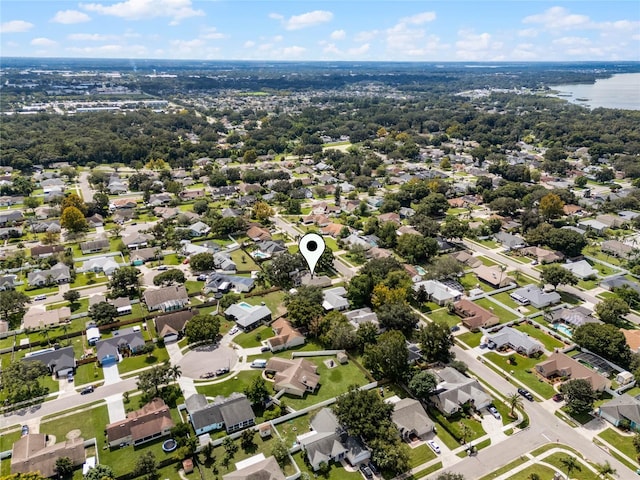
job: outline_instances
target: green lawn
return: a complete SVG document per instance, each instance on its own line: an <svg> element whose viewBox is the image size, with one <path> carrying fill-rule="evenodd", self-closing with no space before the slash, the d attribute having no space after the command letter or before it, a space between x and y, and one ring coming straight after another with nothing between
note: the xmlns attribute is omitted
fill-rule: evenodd
<svg viewBox="0 0 640 480"><path fill-rule="evenodd" d="M489 474L482 477L478 480L492 480L500 476L521 465L527 461L526 458L520 457L522 458L517 459L502 467L494 471Z"/></svg>
<svg viewBox="0 0 640 480"><path fill-rule="evenodd" d="M476 258L481 261L484 265L489 266L499 265L497 264L499 263L495 261L484 256L478 256L474 258Z"/></svg>
<svg viewBox="0 0 640 480"><path fill-rule="evenodd" d="M77 367L75 375L75 385L78 386L83 385L89 383L94 383L99 381L104 380L104 374L102 368L98 366L97 362L81 365Z"/></svg>
<svg viewBox="0 0 640 480"><path fill-rule="evenodd" d="M246 302L252 305L260 305L263 301L266 306L270 309L272 313L274 318L278 315L285 312L285 308L283 302L286 292L279 290L280 291L271 292L265 295L255 296L242 299Z"/></svg>
<svg viewBox="0 0 640 480"><path fill-rule="evenodd" d="M33 296L44 294L48 295L51 294L57 294L59 289L58 285L48 287L44 287L30 290L26 290L26 280L25 284L16 286L16 291L21 291L30 297L35 297Z"/></svg>
<svg viewBox="0 0 640 480"><path fill-rule="evenodd" d="M438 310L433 311L426 314L432 321L440 321L445 323L451 327L460 323L462 319L454 313L450 313L446 307Z"/></svg>
<svg viewBox="0 0 640 480"><path fill-rule="evenodd" d="M438 410L430 407L429 412L430 416L436 421L436 425L438 437L448 448L453 449L458 448L461 444L462 435L461 426L464 423L471 431L470 437L466 438L467 443L486 434L480 422L474 418L465 418L461 413L456 413L447 417Z"/></svg>
<svg viewBox="0 0 640 480"><path fill-rule="evenodd" d="M0 432L0 451L11 450L13 443L18 440L21 436L21 430L20 426L16 426L13 432L7 430ZM9 463L9 460L6 461Z"/></svg>
<svg viewBox="0 0 640 480"><path fill-rule="evenodd" d="M95 285L104 284L108 282L108 278L103 274L96 274L92 272L87 273L77 273L75 278L71 285L72 289Z"/></svg>
<svg viewBox="0 0 640 480"><path fill-rule="evenodd" d="M40 433L56 436L56 442L64 441L68 432L78 428L85 439L90 439L95 437L99 442L105 438L104 431L105 427L109 422L108 410L105 404L96 408L66 416L61 416L45 421L40 424ZM101 452L101 461L103 461ZM108 465L114 466L112 463Z"/></svg>
<svg viewBox="0 0 640 480"><path fill-rule="evenodd" d="M324 480L360 480L363 478L361 473L359 471L351 472L346 471L341 465L331 461L329 473L320 477ZM303 456L304 452L298 452L293 455L294 460L302 472L306 472L311 478L320 478L306 463Z"/></svg>
<svg viewBox="0 0 640 480"><path fill-rule="evenodd" d="M543 479L549 479L553 478L555 471L548 467L543 465L532 465L511 476L509 480L530 480L532 474L536 474ZM482 477L485 478L496 478L494 477Z"/></svg>
<svg viewBox="0 0 640 480"><path fill-rule="evenodd" d="M558 292L560 295L562 301L571 305L578 305L582 304L582 300L575 296L565 292Z"/></svg>
<svg viewBox="0 0 640 480"><path fill-rule="evenodd" d="M261 341L273 336L273 331L269 326L263 325L250 332L246 333L241 333L235 336L233 342L245 348L257 347L262 345Z"/></svg>
<svg viewBox="0 0 640 480"><path fill-rule="evenodd" d="M166 349L156 347L151 355L143 354L125 358L118 364L118 370L121 375L132 371L158 364L160 364L169 359L168 353Z"/></svg>
<svg viewBox="0 0 640 480"><path fill-rule="evenodd" d="M509 311L487 298L483 298L473 301L478 305L492 312L499 317L501 323L508 322L519 318L517 315Z"/></svg>
<svg viewBox="0 0 640 480"><path fill-rule="evenodd" d="M525 309L527 314L531 314L540 311L531 305L522 306L516 302L510 297L509 292L503 292L495 294L491 295L491 299L492 298L499 301L505 305L516 310L520 307L524 313Z"/></svg>
<svg viewBox="0 0 640 480"><path fill-rule="evenodd" d="M227 397L236 392L242 392L250 385L254 378L261 375L262 370L257 370L245 371L241 371L237 373L223 382L210 385L205 385L199 386L196 382L196 388L199 393L214 397L220 395ZM272 393L271 383L267 383L268 390Z"/></svg>
<svg viewBox="0 0 640 480"><path fill-rule="evenodd" d="M534 326L524 322L515 328L526 333L530 336L537 339L544 345L547 350L552 351L556 348L560 348L564 347L564 343L547 334L543 331L534 327Z"/></svg>
<svg viewBox="0 0 640 480"><path fill-rule="evenodd" d="M162 264L169 266L171 266L178 265L182 263L181 257L180 257L176 254L168 254L170 255L165 255L163 259Z"/></svg>
<svg viewBox="0 0 640 480"><path fill-rule="evenodd" d="M617 258L613 256L605 254L601 250L599 246L593 245L589 245L583 249L583 253L586 255L597 259L613 265L621 265L621 261Z"/></svg>
<svg viewBox="0 0 640 480"><path fill-rule="evenodd" d="M410 448L410 463L411 468L415 468L423 464L436 458L436 454L426 444L422 444L415 448Z"/></svg>
<svg viewBox="0 0 640 480"><path fill-rule="evenodd" d="M499 247L499 245L496 241L488 239L486 240L473 240L477 243L489 248L494 249Z"/></svg>
<svg viewBox="0 0 640 480"><path fill-rule="evenodd" d="M203 281L199 281L187 280L185 283L185 288L187 289L187 293L190 294L199 294L204 286L205 282Z"/></svg>
<svg viewBox="0 0 640 480"><path fill-rule="evenodd" d="M633 436L629 435L622 435L617 429L609 428L598 434L601 438L619 450L627 456L633 461L635 460L637 455L633 443Z"/></svg>
<svg viewBox="0 0 640 480"><path fill-rule="evenodd" d="M236 264L238 271L259 271L260 269L251 256L250 256L242 250L239 249L231 252L231 258Z"/></svg>
<svg viewBox="0 0 640 480"><path fill-rule="evenodd" d="M468 332L455 337L457 338L466 344L471 347L476 347L480 345L481 338L484 334L481 332Z"/></svg>
<svg viewBox="0 0 640 480"><path fill-rule="evenodd" d="M468 291L474 288L479 288L485 292L489 292L495 290L491 286L477 279L474 273L466 273L464 276L458 279L462 286Z"/></svg>
<svg viewBox="0 0 640 480"><path fill-rule="evenodd" d="M507 362L507 357L498 354L494 352L488 352L483 355L498 366L508 372L514 371L513 376L532 390L547 399L552 397L556 393L552 386L545 381L541 380L533 373L528 373L526 370L534 371L536 364L546 359L544 355L537 359L525 357L519 354L515 354L517 365L509 365Z"/></svg>
<svg viewBox="0 0 640 480"><path fill-rule="evenodd" d="M580 466L581 470L577 471L573 471L571 476L574 478L580 478L580 480L598 480L599 477L597 475L587 468L583 461L576 457L577 462ZM570 455L566 453L554 453L542 459L542 461L550 464L556 467L561 471L566 473L566 471L562 463L561 464L561 459L565 458Z"/></svg>

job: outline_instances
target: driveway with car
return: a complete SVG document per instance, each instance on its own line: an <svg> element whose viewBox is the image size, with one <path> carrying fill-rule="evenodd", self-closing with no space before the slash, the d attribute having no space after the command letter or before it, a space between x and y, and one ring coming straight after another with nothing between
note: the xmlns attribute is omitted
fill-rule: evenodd
<svg viewBox="0 0 640 480"><path fill-rule="evenodd" d="M218 344L211 344L194 348L185 354L179 362L182 373L182 375L193 379L200 379L201 375L223 368L233 369L238 360L238 356L235 350L228 345Z"/></svg>

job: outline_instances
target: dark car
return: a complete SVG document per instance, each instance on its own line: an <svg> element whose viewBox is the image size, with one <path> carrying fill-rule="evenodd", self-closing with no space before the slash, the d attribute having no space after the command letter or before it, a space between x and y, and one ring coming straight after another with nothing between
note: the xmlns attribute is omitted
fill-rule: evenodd
<svg viewBox="0 0 640 480"><path fill-rule="evenodd" d="M564 396L562 394L558 393L552 397L554 401L559 402L563 401L564 400Z"/></svg>
<svg viewBox="0 0 640 480"><path fill-rule="evenodd" d="M267 352L271 350L269 346L263 346L260 351L263 352Z"/></svg>
<svg viewBox="0 0 640 480"><path fill-rule="evenodd" d="M215 374L218 375L222 375L228 373L229 373L229 368L221 368L217 370L216 370Z"/></svg>
<svg viewBox="0 0 640 480"><path fill-rule="evenodd" d="M519 394L528 400L533 402L534 400L534 398L532 394L527 390L522 388L518 388L518 390L517 390Z"/></svg>
<svg viewBox="0 0 640 480"><path fill-rule="evenodd" d="M23 425L21 429L21 435L24 436L29 434L29 427L27 425Z"/></svg>
<svg viewBox="0 0 640 480"><path fill-rule="evenodd" d="M375 464L371 462L371 463L368 464L368 466L372 472L376 475L378 475L380 474L380 470L379 469Z"/></svg>
<svg viewBox="0 0 640 480"><path fill-rule="evenodd" d="M88 386L84 388L80 391L81 395L85 395L93 392L94 391L94 387L92 386Z"/></svg>
<svg viewBox="0 0 640 480"><path fill-rule="evenodd" d="M200 375L201 380L202 379L207 379L212 378L216 376L216 373L214 372L207 372Z"/></svg>
<svg viewBox="0 0 640 480"><path fill-rule="evenodd" d="M363 464L361 464L359 468L360 468L360 470L367 479L371 479L373 478L373 474L371 470L367 465Z"/></svg>

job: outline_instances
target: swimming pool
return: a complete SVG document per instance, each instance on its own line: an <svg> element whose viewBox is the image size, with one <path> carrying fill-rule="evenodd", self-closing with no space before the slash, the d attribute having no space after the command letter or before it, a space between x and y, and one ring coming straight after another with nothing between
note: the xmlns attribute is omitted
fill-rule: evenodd
<svg viewBox="0 0 640 480"><path fill-rule="evenodd" d="M253 308L254 308L254 306L249 304L245 302L241 302L237 305L240 307L249 310Z"/></svg>
<svg viewBox="0 0 640 480"><path fill-rule="evenodd" d="M569 337L572 337L572 331L570 328L563 324L556 324L553 328Z"/></svg>
<svg viewBox="0 0 640 480"><path fill-rule="evenodd" d="M426 273L427 273L425 269L419 266L414 266L418 274L422 276L426 275Z"/></svg>
<svg viewBox="0 0 640 480"><path fill-rule="evenodd" d="M251 254L253 258L258 259L266 259L270 258L270 255L261 251L255 251Z"/></svg>

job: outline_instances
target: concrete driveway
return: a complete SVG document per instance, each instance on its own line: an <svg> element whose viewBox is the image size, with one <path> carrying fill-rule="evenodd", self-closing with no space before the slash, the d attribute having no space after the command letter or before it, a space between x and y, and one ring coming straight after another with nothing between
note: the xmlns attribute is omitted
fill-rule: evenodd
<svg viewBox="0 0 640 480"><path fill-rule="evenodd" d="M117 362L113 364L103 367L104 379L105 379L104 384L105 385L113 384L117 383L121 380L119 374Z"/></svg>
<svg viewBox="0 0 640 480"><path fill-rule="evenodd" d="M179 363L183 376L195 379L199 379L202 374L222 368L226 368L233 369L238 360L238 356L235 350L231 346L215 345L207 345L196 348L186 353Z"/></svg>

